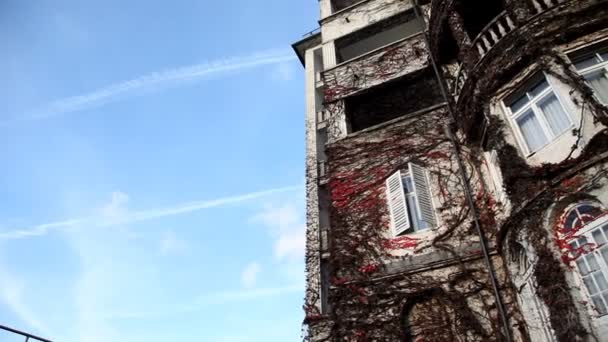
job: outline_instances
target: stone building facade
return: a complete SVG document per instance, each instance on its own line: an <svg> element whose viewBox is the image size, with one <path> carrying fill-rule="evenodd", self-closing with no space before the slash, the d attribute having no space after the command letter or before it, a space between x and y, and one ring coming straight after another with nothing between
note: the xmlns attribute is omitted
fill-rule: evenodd
<svg viewBox="0 0 608 342"><path fill-rule="evenodd" d="M292 45L306 70L307 275L305 340L319 341L608 341L608 0L320 0L320 28Z"/></svg>

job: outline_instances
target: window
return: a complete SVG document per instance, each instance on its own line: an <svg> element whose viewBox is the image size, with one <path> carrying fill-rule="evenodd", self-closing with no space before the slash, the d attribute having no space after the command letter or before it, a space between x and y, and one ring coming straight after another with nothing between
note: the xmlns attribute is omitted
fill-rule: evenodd
<svg viewBox="0 0 608 342"><path fill-rule="evenodd" d="M425 230L436 225L436 221L428 179L427 171L423 168L410 162L406 171L398 171L389 177L386 182L388 203L391 219L391 224L393 235L397 236L405 233Z"/></svg>
<svg viewBox="0 0 608 342"><path fill-rule="evenodd" d="M580 50L574 53L569 56L578 72L585 78L590 87L594 90L595 94L600 101L605 104L608 104L608 44L604 43L603 46L594 45L592 47Z"/></svg>
<svg viewBox="0 0 608 342"><path fill-rule="evenodd" d="M598 219L601 215L601 209L596 206L588 204L580 204L567 213L565 224L565 230L572 233L574 239L569 243L571 247L571 252L575 259L576 265L596 311L601 315L608 315L608 223L606 219Z"/></svg>
<svg viewBox="0 0 608 342"><path fill-rule="evenodd" d="M552 88L547 78L543 73L539 73L532 78L522 89L507 98L504 103L510 112L512 121L517 129L519 135L523 141L528 153L532 153L537 151L552 141L571 127L572 127L572 120L563 105L558 95Z"/></svg>
<svg viewBox="0 0 608 342"><path fill-rule="evenodd" d="M570 233L575 232L579 230L584 226L598 218L602 214L602 209L592 204L578 204L575 208L571 209L565 219L564 225L566 233Z"/></svg>

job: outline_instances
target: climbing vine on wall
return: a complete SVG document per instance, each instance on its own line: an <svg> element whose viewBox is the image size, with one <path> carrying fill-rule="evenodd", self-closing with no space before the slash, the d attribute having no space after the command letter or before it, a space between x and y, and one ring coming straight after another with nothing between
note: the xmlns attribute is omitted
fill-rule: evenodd
<svg viewBox="0 0 608 342"><path fill-rule="evenodd" d="M445 109L432 113L426 113L359 136L350 137L332 144L327 152L330 163L329 186L332 204L330 253L326 261L331 267L329 304L332 310L322 314L314 303L322 297L317 288L308 288L311 300L304 306L309 329L317 330L315 341L374 341L399 340L408 335L421 341L444 341L459 338L464 341L490 341L503 339L485 265L459 247L479 242L472 226L469 207L464 196L464 182L459 175L454 153L441 127L448 122ZM573 259L594 246L573 250L567 242L576 235L564 236L562 218L553 219L550 230L545 223L548 212L557 204L572 201L593 190L600 179L607 179L605 169L593 176L587 171L605 163L608 144L608 131L599 132L586 146L578 139L569 156L561 163L531 167L505 139L506 129L495 116L488 115L485 150L497 150L504 187L513 208L507 212L488 189L482 176L483 161L477 140L482 114L492 114L488 105L493 95L508 83L532 62L572 88L572 100L591 114L599 124L608 125L608 111L593 95L592 91L555 46L607 25L606 7L576 5L546 16L505 39L503 50L494 49L481 63L475 51L459 51L465 63L468 79L455 108L461 135L461 156L466 162L467 181L473 186L478 217L485 235L501 256L505 253L514 254L513 247L525 238L538 256L533 274L536 281L536 293L547 306L554 333L559 341L575 341L588 337L590 333L581 319L580 305L572 295L566 273ZM385 178L413 161L429 170L441 220L432 239L409 236L391 238L384 189ZM325 76L326 89L325 98L333 118L344 114L344 103L340 99L395 75L407 65L406 55L398 51L383 51L377 58L347 67ZM446 272L390 273L386 264L409 261L430 251L447 253L457 262ZM503 260L495 258L501 289L512 325L524 341L528 338L525 325L515 303L515 292ZM431 51L443 32L432 27L444 23L450 12L449 1L433 0L437 10L431 20ZM528 2L512 0L507 7L519 21L530 10ZM308 250L314 250L319 237L308 236ZM309 274L319 274L317 270L308 269ZM318 257L313 252L306 257Z"/></svg>
<svg viewBox="0 0 608 342"><path fill-rule="evenodd" d="M480 242L472 229L462 181L459 175L451 143L444 133L444 126L447 122L446 107L433 111L420 113L416 116L360 136L344 139L329 146L330 175L329 186L332 202L330 255L328 260L331 268L329 304L331 308L329 317L324 317L312 305L307 307L307 317L313 327L330 323L327 341L341 340L358 341L399 339L404 333L401 310L404 304L421 293L430 291L439 295L431 300L438 300L449 308L450 316L448 323L442 317L426 318L428 324L420 325L414 330L423 332L424 341L444 341L454 333L467 341L481 341L500 340L500 329L496 324L494 299L487 281L488 274L479 259L479 248L465 252L462 247ZM386 178L398 170L406 168L411 161L429 170L433 190L440 202L436 204L442 219L432 238L403 235L395 238L391 237L384 185ZM426 273L403 276L391 276L384 281L372 281L386 272L385 265L425 254L432 251L443 251L456 263L450 273L433 275ZM467 170L476 185L476 200L481 216L491 223L499 206L482 184L477 157L473 151L463 150L463 157L468 161ZM448 324L451 330L433 328L435 323ZM487 226L488 234L495 234L493 227ZM465 257L479 260L474 262L464 262ZM511 309L514 317L518 316L515 309Z"/></svg>

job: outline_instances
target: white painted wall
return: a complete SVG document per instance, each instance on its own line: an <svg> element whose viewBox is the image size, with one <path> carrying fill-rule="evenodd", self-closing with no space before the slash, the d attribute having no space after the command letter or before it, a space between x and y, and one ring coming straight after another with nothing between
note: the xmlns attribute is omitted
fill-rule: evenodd
<svg viewBox="0 0 608 342"><path fill-rule="evenodd" d="M332 13L332 9L331 0L319 0L320 11L320 15L321 19L323 19L331 15Z"/></svg>
<svg viewBox="0 0 608 342"><path fill-rule="evenodd" d="M317 110L319 106L316 91L316 76L318 64L318 51L315 55L315 49L319 47L315 47L305 51L305 63L306 67L305 74L306 114L306 176L309 181L306 191L307 195L307 236L319 236L319 215L318 206L319 200L317 183L318 183L317 161ZM307 243L307 261L311 270L320 270L320 254L318 253L320 246L314 246ZM315 292L320 293L321 289L320 274L310 273L307 286ZM307 303L314 305L321 311L321 300L316 300L313 304L311 299L307 297Z"/></svg>

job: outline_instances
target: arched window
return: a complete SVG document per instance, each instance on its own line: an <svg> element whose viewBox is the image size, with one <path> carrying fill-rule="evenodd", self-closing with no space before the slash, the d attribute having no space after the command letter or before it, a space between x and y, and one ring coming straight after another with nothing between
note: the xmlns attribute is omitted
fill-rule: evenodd
<svg viewBox="0 0 608 342"><path fill-rule="evenodd" d="M577 231L586 225L592 222L602 215L602 209L598 205L591 203L581 203L583 204L578 204L572 208L570 210L566 215L564 222L564 232L568 233L573 231Z"/></svg>
<svg viewBox="0 0 608 342"><path fill-rule="evenodd" d="M564 223L564 232L570 236L567 240L570 260L574 260L583 282L595 309L599 315L608 315L608 216L603 215L603 210L599 205L591 203L581 203L573 207L565 214Z"/></svg>

